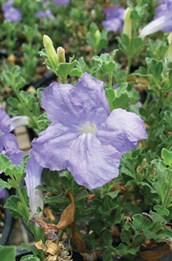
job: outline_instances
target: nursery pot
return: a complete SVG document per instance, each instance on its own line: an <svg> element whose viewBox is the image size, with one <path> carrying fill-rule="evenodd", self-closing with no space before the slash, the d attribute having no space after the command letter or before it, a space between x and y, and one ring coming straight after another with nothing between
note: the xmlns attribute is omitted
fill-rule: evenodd
<svg viewBox="0 0 172 261"><path fill-rule="evenodd" d="M162 243L158 243L157 245L147 248L141 250L140 255L143 259L143 260L152 261L171 261L172 259L172 250L171 252L170 247L167 243L163 242Z"/></svg>

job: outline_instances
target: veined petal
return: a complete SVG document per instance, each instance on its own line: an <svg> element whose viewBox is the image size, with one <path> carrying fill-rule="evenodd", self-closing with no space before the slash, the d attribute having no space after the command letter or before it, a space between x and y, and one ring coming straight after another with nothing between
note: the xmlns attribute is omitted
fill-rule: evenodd
<svg viewBox="0 0 172 261"><path fill-rule="evenodd" d="M68 165L68 169L71 173L78 184L86 187L92 189L102 186L113 179L119 175L120 153L118 153L116 149L109 145L103 146L99 141L94 134L88 133L89 134L84 134L78 137L73 143L71 147L71 151Z"/></svg>
<svg viewBox="0 0 172 261"><path fill-rule="evenodd" d="M53 121L53 123L60 123L66 126L77 126L87 121L90 121L94 123L99 123L105 120L109 113L109 107L106 98L104 89L104 85L102 81L96 79L87 73L84 73L77 83L74 87L68 84L63 84L53 83L43 91L42 98L42 103L43 107L46 111L49 119Z"/></svg>
<svg viewBox="0 0 172 261"><path fill-rule="evenodd" d="M33 153L36 159L40 164L42 166L46 168L48 168L52 170L61 170L66 168L70 152L70 148L71 144L75 138L79 135L79 133L62 125L58 124L54 125L52 124L43 132L41 134L38 138L38 139L32 142L33 148Z"/></svg>
<svg viewBox="0 0 172 261"><path fill-rule="evenodd" d="M3 108L0 108L0 135L1 137L1 132L5 133L9 133L10 132L10 128L11 120L9 116L8 116Z"/></svg>
<svg viewBox="0 0 172 261"><path fill-rule="evenodd" d="M167 15L162 16L156 19L148 24L142 29L140 31L140 37L146 37L146 36L161 30L163 30L167 27L171 25L172 25L172 15L171 13L167 13Z"/></svg>
<svg viewBox="0 0 172 261"><path fill-rule="evenodd" d="M29 203L32 215L36 214L38 207L42 209L43 211L43 195L41 190L35 188L39 185L41 185L41 176L43 168L41 167L35 159L33 154L31 152L31 156L26 165L26 175L25 179L27 190L27 191L29 198Z"/></svg>
<svg viewBox="0 0 172 261"><path fill-rule="evenodd" d="M119 152L124 153L129 151L134 148L137 144L139 140L142 140L147 138L147 134L145 129L143 120L137 115L134 113L121 109L114 109L110 114L105 124L101 127L97 133L97 136L103 144L110 144L116 148Z"/></svg>
<svg viewBox="0 0 172 261"><path fill-rule="evenodd" d="M12 151L4 150L4 153L7 157L8 155L8 157L14 165L19 165L23 159L24 155L25 155L24 152L20 151L21 150Z"/></svg>
<svg viewBox="0 0 172 261"><path fill-rule="evenodd" d="M70 97L71 90L73 86L69 84L60 84L55 82L51 84L42 92L42 107L46 110L48 118L53 121L55 122L59 122L64 124L68 122L71 122L71 117L74 113L75 116L75 112L73 109L71 104Z"/></svg>
<svg viewBox="0 0 172 261"><path fill-rule="evenodd" d="M23 151L19 150L16 138L13 134L6 134L8 135L4 135L3 140L3 144L5 151L5 155L7 155L12 162L12 163L16 165L20 164L23 159L24 155L25 155Z"/></svg>
<svg viewBox="0 0 172 261"><path fill-rule="evenodd" d="M3 137L3 142L5 150L15 150L19 149L18 146L17 140L15 136L14 135L9 133L10 134L8 134Z"/></svg>
<svg viewBox="0 0 172 261"><path fill-rule="evenodd" d="M10 117L8 116L3 108L0 108L0 152L1 152L9 157L13 164L17 165L20 164L23 158L24 154L24 152L20 151L18 147L17 140L15 136L11 134L10 133L12 121Z"/></svg>
<svg viewBox="0 0 172 261"><path fill-rule="evenodd" d="M109 114L109 106L106 97L104 89L104 83L101 81L96 79L89 74L85 72L82 76L78 81L78 82L72 90L72 96L71 101L73 105L77 110L80 115L80 122L81 120L84 122L88 121L99 124L105 120Z"/></svg>

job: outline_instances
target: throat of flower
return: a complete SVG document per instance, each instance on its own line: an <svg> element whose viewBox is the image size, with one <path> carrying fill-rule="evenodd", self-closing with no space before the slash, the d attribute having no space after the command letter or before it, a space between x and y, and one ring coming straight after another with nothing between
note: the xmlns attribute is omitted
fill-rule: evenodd
<svg viewBox="0 0 172 261"><path fill-rule="evenodd" d="M97 129L96 125L89 122L88 122L84 124L80 129L81 134L96 133Z"/></svg>

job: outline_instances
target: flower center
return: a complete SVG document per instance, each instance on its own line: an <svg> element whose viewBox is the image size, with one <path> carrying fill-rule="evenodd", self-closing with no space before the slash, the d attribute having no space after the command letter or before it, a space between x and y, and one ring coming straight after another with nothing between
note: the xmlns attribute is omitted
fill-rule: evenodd
<svg viewBox="0 0 172 261"><path fill-rule="evenodd" d="M82 134L86 133L84 134L91 133L96 133L97 129L96 125L89 122L86 123L82 126L80 130Z"/></svg>

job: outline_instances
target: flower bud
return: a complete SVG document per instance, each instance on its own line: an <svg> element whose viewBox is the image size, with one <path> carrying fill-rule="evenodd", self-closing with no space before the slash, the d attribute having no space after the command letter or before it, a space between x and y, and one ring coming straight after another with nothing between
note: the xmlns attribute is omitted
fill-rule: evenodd
<svg viewBox="0 0 172 261"><path fill-rule="evenodd" d="M172 61L172 31L168 36L168 41L169 45L166 56L167 56L167 59L170 64Z"/></svg>
<svg viewBox="0 0 172 261"><path fill-rule="evenodd" d="M124 15L124 23L123 30L123 34L126 34L129 38L130 40L132 37L132 23L131 14L132 10L131 8L127 8Z"/></svg>
<svg viewBox="0 0 172 261"><path fill-rule="evenodd" d="M99 30L97 29L95 33L96 42L99 43L101 39L101 34Z"/></svg>
<svg viewBox="0 0 172 261"><path fill-rule="evenodd" d="M64 48L60 47L57 48L57 55L59 64L60 63L66 63L65 52Z"/></svg>
<svg viewBox="0 0 172 261"><path fill-rule="evenodd" d="M52 40L46 35L44 35L43 38L43 44L45 48L48 58L50 63L53 68L57 68L58 66L58 57L56 52L54 48Z"/></svg>

